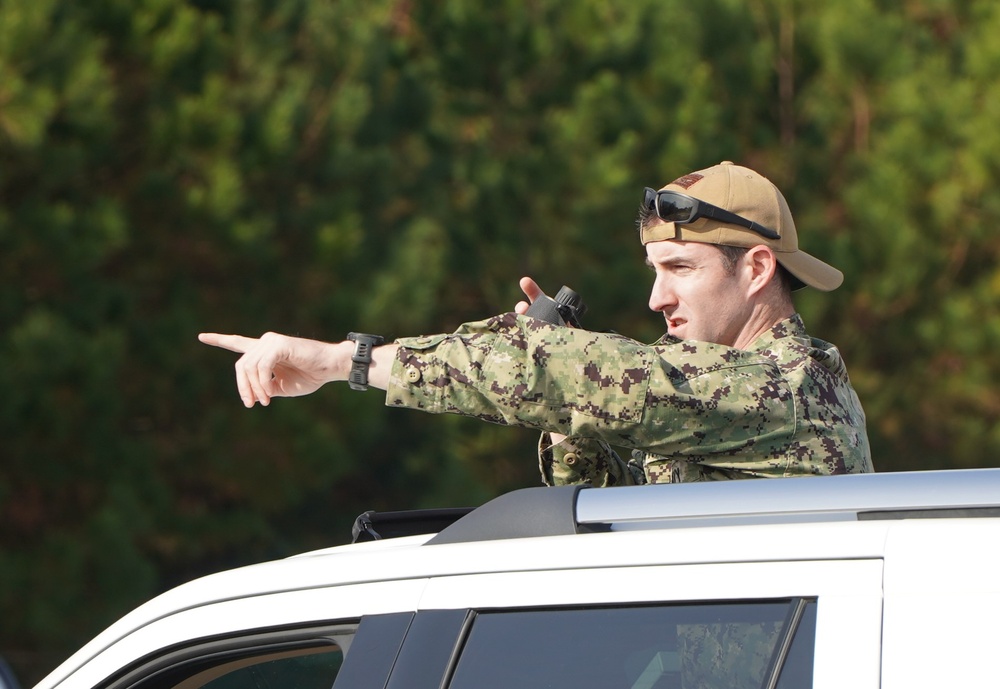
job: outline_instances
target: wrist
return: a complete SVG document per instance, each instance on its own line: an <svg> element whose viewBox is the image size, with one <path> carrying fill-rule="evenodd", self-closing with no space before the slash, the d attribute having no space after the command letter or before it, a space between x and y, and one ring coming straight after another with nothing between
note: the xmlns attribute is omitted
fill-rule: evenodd
<svg viewBox="0 0 1000 689"><path fill-rule="evenodd" d="M351 356L351 366L347 379L351 389L361 391L367 390L369 385L369 371L373 361L375 349L384 343L384 336L371 334L350 332L347 337L348 341L352 342L354 346Z"/></svg>
<svg viewBox="0 0 1000 689"><path fill-rule="evenodd" d="M329 382L344 382L348 381L352 367L352 358L355 347L355 343L345 339L343 342L332 343L331 362L330 370L331 374Z"/></svg>

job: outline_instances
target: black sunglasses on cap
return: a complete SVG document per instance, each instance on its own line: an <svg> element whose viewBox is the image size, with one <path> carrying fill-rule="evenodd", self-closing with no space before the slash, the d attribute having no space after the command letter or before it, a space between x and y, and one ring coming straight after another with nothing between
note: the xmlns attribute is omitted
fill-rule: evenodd
<svg viewBox="0 0 1000 689"><path fill-rule="evenodd" d="M690 224L700 218L705 217L742 226L768 239L780 239L780 235L773 230L724 209L684 194L667 190L658 191L646 186L644 190L644 208L654 211L662 221L683 224Z"/></svg>

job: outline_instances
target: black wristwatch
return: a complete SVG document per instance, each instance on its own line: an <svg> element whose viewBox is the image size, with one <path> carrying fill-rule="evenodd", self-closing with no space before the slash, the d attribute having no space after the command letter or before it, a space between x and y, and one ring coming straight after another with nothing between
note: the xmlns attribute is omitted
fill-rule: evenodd
<svg viewBox="0 0 1000 689"><path fill-rule="evenodd" d="M352 356L352 368L349 375L348 382L351 389L361 391L368 390L368 375L369 367L372 361L372 348L384 344L384 337L377 335L351 332L347 334L347 339L355 342L355 350Z"/></svg>

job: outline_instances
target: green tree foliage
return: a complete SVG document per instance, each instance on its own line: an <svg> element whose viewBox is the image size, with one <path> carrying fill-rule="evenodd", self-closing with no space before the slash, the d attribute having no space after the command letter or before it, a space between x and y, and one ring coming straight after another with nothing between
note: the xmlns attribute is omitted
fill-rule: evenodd
<svg viewBox="0 0 1000 689"><path fill-rule="evenodd" d="M380 0L1 0L0 13L0 357L0 618L0 648L31 682L114 617L165 587L206 571L347 540L352 516L366 509L476 504L501 491L536 483L533 433L383 408L380 394L333 390L247 412L236 399L229 356L196 343L202 329L257 334L268 329L337 340L352 328L395 336L440 331L511 307L519 275L534 275L550 292L567 283L582 293L591 307L585 325L653 340L663 323L644 308L650 280L632 224L641 188L728 158L758 168L786 190L805 248L844 268L848 284L831 295L802 294L799 305L813 333L841 345L867 410L879 470L987 466L1000 448L998 375L1000 210L999 49L1000 9L990 0L851 0L828 4L789 0L500 2Z"/></svg>

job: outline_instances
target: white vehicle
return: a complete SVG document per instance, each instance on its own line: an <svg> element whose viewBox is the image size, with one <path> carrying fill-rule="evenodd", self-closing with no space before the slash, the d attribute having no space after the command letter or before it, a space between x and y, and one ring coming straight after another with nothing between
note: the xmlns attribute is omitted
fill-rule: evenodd
<svg viewBox="0 0 1000 689"><path fill-rule="evenodd" d="M501 496L434 533L361 542L211 575L166 592L124 617L52 672L35 689L690 689L744 687L756 689L899 689L996 686L1000 609L1000 468L597 489L531 488ZM408 514L368 515L358 518L356 536L407 527Z"/></svg>

